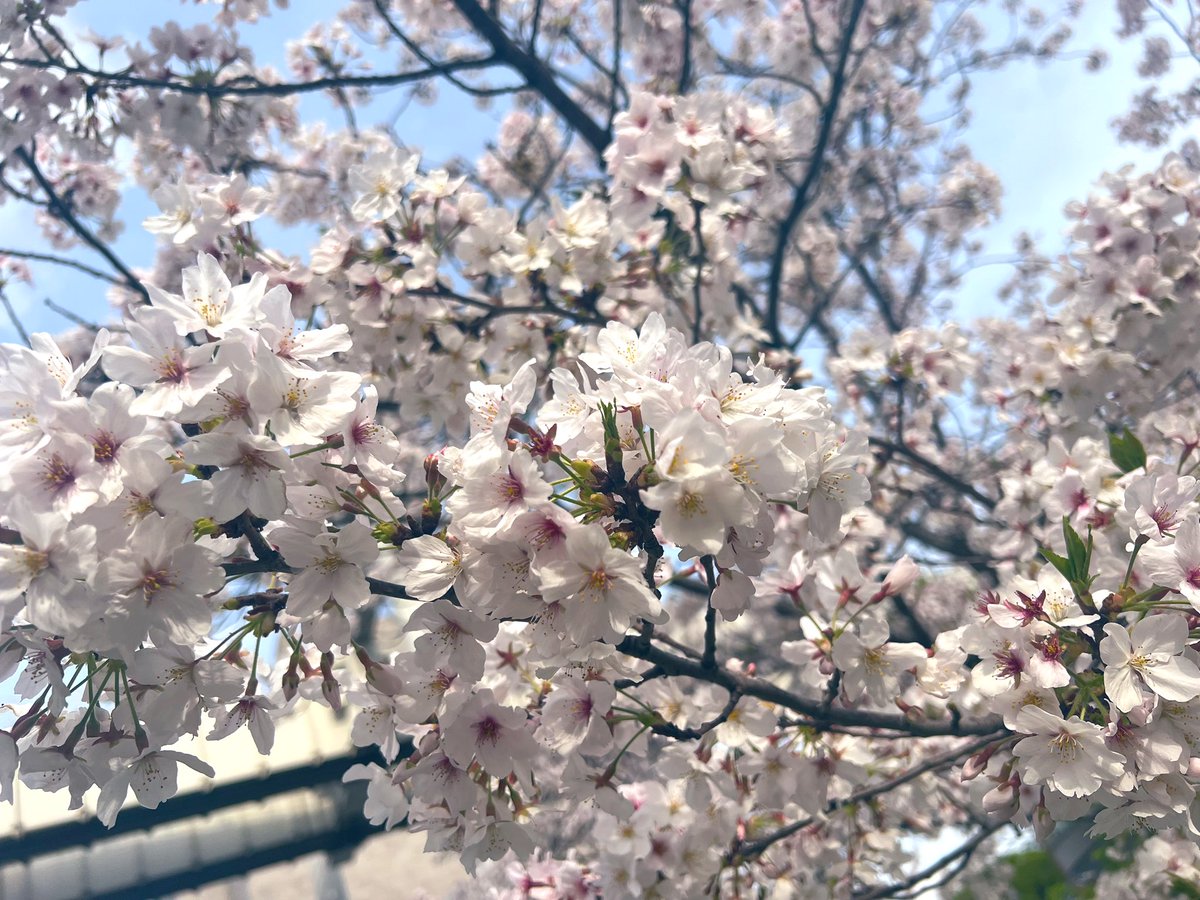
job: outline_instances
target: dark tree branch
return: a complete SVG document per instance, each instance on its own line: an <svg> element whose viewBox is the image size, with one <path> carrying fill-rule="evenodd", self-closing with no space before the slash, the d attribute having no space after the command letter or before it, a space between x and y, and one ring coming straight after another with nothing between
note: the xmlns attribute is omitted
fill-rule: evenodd
<svg viewBox="0 0 1200 900"><path fill-rule="evenodd" d="M12 152L28 169L48 200L47 210L71 229L80 240L99 253L123 278L128 287L141 295L147 302L149 298L147 290L127 266L102 242L91 231L75 214L68 203L59 196L50 181L40 169L31 153L23 147L17 147Z"/></svg>
<svg viewBox="0 0 1200 900"><path fill-rule="evenodd" d="M404 44L406 48L432 71L436 71L451 84L469 95L478 96L493 96L505 93L512 93L522 89L523 85L508 86L497 88L479 88L468 84L455 76L455 69L449 68L447 63L437 61L424 52L419 45L407 36L391 17L383 0L374 0L375 9L383 20L389 32Z"/></svg>
<svg viewBox="0 0 1200 900"><path fill-rule="evenodd" d="M937 756L894 777L878 784L857 791L845 797L830 800L822 812L825 817L841 808L856 804L887 793L928 773L950 767L963 757L982 749L1000 738L1003 734L992 734ZM818 821L816 817L810 817L786 825L754 841L735 847L730 856L731 861L751 859L757 856L777 842L792 836Z"/></svg>
<svg viewBox="0 0 1200 900"><path fill-rule="evenodd" d="M693 343L699 343L702 335L702 320L703 316L702 297L703 272L706 261L706 250L702 230L702 216L703 204L693 200L692 205L694 217L693 224L693 230L697 246L695 258L695 279L693 287L693 314L692 335Z"/></svg>
<svg viewBox="0 0 1200 900"><path fill-rule="evenodd" d="M960 860L966 861L974 854L981 844L1007 824L1003 822L990 823L982 827L976 834L953 851L945 855L931 864L899 882L862 892L857 892L852 895L856 900L877 900L894 896L913 887L938 873L945 868Z"/></svg>
<svg viewBox="0 0 1200 900"><path fill-rule="evenodd" d="M80 262L64 257L37 252L0 248L0 256L50 263L75 269L91 276L114 284L122 283L120 279L115 278L109 274Z"/></svg>
<svg viewBox="0 0 1200 900"><path fill-rule="evenodd" d="M716 610L712 603L712 594L716 586L716 577L714 569L714 561L712 555L705 555L702 559L708 583L707 591L708 595L705 619L705 629L704 648L701 659L701 665L706 669L713 669L717 668L716 655Z"/></svg>
<svg viewBox="0 0 1200 900"><path fill-rule="evenodd" d="M905 445L896 443L882 438L869 437L869 445L885 451L889 455L901 457L918 469L935 478L961 494L969 497L990 511L996 507L996 501L976 488Z"/></svg>
<svg viewBox="0 0 1200 900"><path fill-rule="evenodd" d="M297 570L283 562L270 563L259 560L248 560L236 562L228 562L221 564L227 578L236 578L256 574L281 573L294 574ZM370 577L366 577L368 585L373 594L401 599L415 599L405 591L403 587L394 583Z"/></svg>
<svg viewBox="0 0 1200 900"><path fill-rule="evenodd" d="M438 63L425 69L382 75L341 76L320 78L309 81L268 83L255 80L222 82L187 81L169 78L152 78L117 72L110 72L72 65L53 59L43 60L24 58L0 58L0 65L14 65L27 68L56 70L112 86L166 90L212 98L250 96L282 96L327 90L396 86L446 76L450 73L488 68L499 63L494 55ZM499 88L496 93L511 93L513 88Z"/></svg>
<svg viewBox="0 0 1200 900"><path fill-rule="evenodd" d="M525 51L512 41L496 19L475 0L453 0L455 7L471 26L493 48L495 60L508 66L522 75L530 89L539 93L588 144L602 163L602 153L612 139L609 132L594 121L559 85L555 76L543 62Z"/></svg>
<svg viewBox="0 0 1200 900"><path fill-rule="evenodd" d="M696 728L682 728L671 723L663 721L653 723L650 727L653 732L662 736L680 740L698 740L729 719L741 698L739 693L730 693L729 699L720 713L714 718L703 723Z"/></svg>
<svg viewBox="0 0 1200 900"><path fill-rule="evenodd" d="M839 240L838 244L839 249L874 301L879 312L889 332L894 335L903 329L898 317L891 294L884 290L864 263L859 255L853 252L844 242Z"/></svg>
<svg viewBox="0 0 1200 900"><path fill-rule="evenodd" d="M692 0L681 0L679 7L682 33L681 66L678 83L678 93L682 95L688 92L692 79L692 24L691 20L692 8Z"/></svg>
<svg viewBox="0 0 1200 900"><path fill-rule="evenodd" d="M624 87L620 74L620 70L622 54L622 5L625 0L612 0L613 6L613 42L612 81L610 91L606 132L611 136L618 109L618 90L624 91Z"/></svg>
<svg viewBox="0 0 1200 900"><path fill-rule="evenodd" d="M31 342L29 334L20 320L5 291L0 286L0 304L2 304L15 330L16 330L22 341L27 347L31 346Z"/></svg>
<svg viewBox="0 0 1200 900"><path fill-rule="evenodd" d="M1003 724L998 717L964 720L930 721L915 720L904 715L856 709L837 709L823 710L821 702L802 697L763 679L740 674L720 666L711 669L704 667L697 653L691 658L666 652L637 636L629 636L617 646L620 652L656 665L669 675L689 677L723 687L728 691L756 697L809 717L817 728L823 723L885 729L915 736L936 736L991 735L1003 729Z"/></svg>
<svg viewBox="0 0 1200 900"><path fill-rule="evenodd" d="M61 306L48 298L43 300L43 304L52 311L82 327L86 328L94 332L98 332L101 328L99 324L87 320L72 311ZM123 332L127 329L118 325L110 325L107 330L118 332Z"/></svg>
<svg viewBox="0 0 1200 900"><path fill-rule="evenodd" d="M846 86L846 69L858 24L866 4L866 0L852 0L849 17L842 39L835 68L831 75L829 95L822 111L819 133L805 177L795 190L789 211L779 226L779 232L772 257L768 279L765 328L772 337L779 338L779 308L784 264L792 232L810 203L824 163L824 159L842 97Z"/></svg>

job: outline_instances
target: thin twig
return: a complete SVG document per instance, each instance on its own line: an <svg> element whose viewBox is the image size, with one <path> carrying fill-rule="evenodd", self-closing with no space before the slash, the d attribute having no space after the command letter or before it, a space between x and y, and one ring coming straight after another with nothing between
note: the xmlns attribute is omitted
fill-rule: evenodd
<svg viewBox="0 0 1200 900"><path fill-rule="evenodd" d="M870 437L868 441L870 445L885 451L891 455L900 456L919 469L974 500L990 511L996 507L996 501L965 481L949 472L937 464L921 455L906 445L896 443L882 438Z"/></svg>
<svg viewBox="0 0 1200 900"><path fill-rule="evenodd" d="M702 317L703 313L702 302L703 271L706 260L706 251L702 231L702 216L703 204L693 199L692 204L694 216L693 228L697 244L695 264L696 268L695 279L693 287L693 313L694 319L692 329L693 343L700 343L702 330Z"/></svg>
<svg viewBox="0 0 1200 900"><path fill-rule="evenodd" d="M915 736L958 736L991 735L1003 729L1003 724L999 717L993 716L973 719L921 720L904 715L858 709L834 708L823 712L821 702L798 695L762 678L742 674L721 666L706 669L701 662L701 654L691 649L686 656L670 653L637 636L628 636L616 647L621 653L657 665L669 675L688 677L723 687L728 691L759 698L810 718L818 728L825 723L847 726L885 729ZM653 641L664 643L663 637L656 633Z"/></svg>
<svg viewBox="0 0 1200 900"><path fill-rule="evenodd" d="M987 746L1003 736L1002 734L992 734L942 754L880 783L857 791L845 797L833 799L827 802L822 812L826 816L841 808L857 804L889 792L928 773L952 766L960 759ZM755 857L777 842L795 834L817 821L817 817L810 817L782 827L755 841L736 847L730 858L743 860Z"/></svg>
<svg viewBox="0 0 1200 900"><path fill-rule="evenodd" d="M497 59L491 55L441 63L424 69L381 75L343 76L320 78L305 82L286 82L268 83L259 81L212 83L200 81L186 81L169 78L152 78L69 65L60 61L23 58L0 58L0 65L13 65L26 68L60 71L117 87L131 87L174 91L179 93L217 98L229 96L281 96L335 89L397 86L445 76L449 73L487 68L497 64ZM508 93L512 89L500 89Z"/></svg>
<svg viewBox="0 0 1200 900"><path fill-rule="evenodd" d="M854 35L867 0L853 0L847 25L843 35L836 65L831 75L829 95L822 112L819 132L805 177L795 191L790 209L779 227L779 233L773 254L768 279L765 328L773 338L779 339L779 308L784 262L792 233L808 205L824 165L824 158L846 85L846 70L853 43Z"/></svg>
<svg viewBox="0 0 1200 900"><path fill-rule="evenodd" d="M87 320L72 311L61 306L49 298L45 298L42 304L52 311L82 327L86 328L92 331L99 331L101 326L96 323ZM122 326L115 325L109 326L109 330L113 331L122 332L125 330Z"/></svg>
<svg viewBox="0 0 1200 900"><path fill-rule="evenodd" d="M135 291L148 301L149 295L146 289L128 267L115 255L111 249L98 239L86 225L77 218L70 205L60 197L49 180L41 170L31 153L23 147L17 147L12 152L28 169L41 189L47 195L49 212L65 224L85 243L103 256L116 271L120 273L129 288Z"/></svg>
<svg viewBox="0 0 1200 900"><path fill-rule="evenodd" d="M984 825L974 836L959 847L918 872L899 882L852 895L857 900L876 900L893 896L918 884L961 859L968 859L978 849L981 844L1006 825L1006 821Z"/></svg>
<svg viewBox="0 0 1200 900"><path fill-rule="evenodd" d="M0 303L2 303L14 328L26 346L31 346L31 342L30 337L19 318L6 293L1 287L0 290Z"/></svg>
<svg viewBox="0 0 1200 900"><path fill-rule="evenodd" d="M114 284L121 283L120 279L115 278L109 274L80 262L64 257L37 252L19 250L8 248L0 248L0 256L46 262L75 269L91 276Z"/></svg>

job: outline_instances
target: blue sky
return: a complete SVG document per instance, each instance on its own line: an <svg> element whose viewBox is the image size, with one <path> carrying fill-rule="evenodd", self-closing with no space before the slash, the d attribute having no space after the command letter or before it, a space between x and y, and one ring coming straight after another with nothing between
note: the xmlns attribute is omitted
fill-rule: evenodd
<svg viewBox="0 0 1200 900"><path fill-rule="evenodd" d="M966 136L976 156L997 173L1005 189L1001 220L982 234L988 254L1008 254L1018 231L1032 231L1044 253L1053 254L1063 248L1063 206L1072 199L1083 199L1099 175L1131 161L1140 168L1153 168L1164 152L1118 144L1109 121L1124 109L1142 83L1132 75L1141 49L1136 43L1116 41L1113 3L1086 4L1072 45L1084 49L1100 44L1112 54L1110 64L1099 73L1087 73L1080 59L1041 65L1023 62L974 76L970 105L974 115ZM472 100L446 86L435 105L404 105L395 126L407 144L424 151L427 160L442 160L457 154L474 159L493 134L498 111L479 111ZM28 330L58 331L70 324L41 304L46 296L96 322L108 317L104 283L54 265L37 265L35 286L11 285L7 290ZM132 41L144 37L153 26L173 18L186 25L208 21L214 7L205 5L86 0L72 10L67 22L73 31L89 28L108 34L119 21L119 34ZM243 39L254 48L259 61L284 69L285 45L331 13L330 0L295 0L255 26L242 26ZM115 246L118 254L133 266L149 263L155 240L140 229L142 219L158 210L139 189L127 189L123 213L127 228ZM999 314L995 293L1008 274L1003 266L978 269L965 279L958 302L958 309L971 314ZM45 251L28 213L11 203L0 207L0 246ZM363 124L396 116L404 94L394 91L383 93L361 117ZM300 111L303 119L326 118L337 125L342 119L323 96L304 95ZM266 239L287 251L303 252L308 236L266 232ZM18 336L7 318L0 316L0 341L15 341ZM76 258L106 268L94 255L80 249Z"/></svg>

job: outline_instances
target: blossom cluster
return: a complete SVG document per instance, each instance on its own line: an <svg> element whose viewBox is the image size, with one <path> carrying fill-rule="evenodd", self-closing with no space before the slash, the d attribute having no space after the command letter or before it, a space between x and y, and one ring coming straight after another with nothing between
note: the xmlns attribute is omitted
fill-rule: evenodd
<svg viewBox="0 0 1200 900"><path fill-rule="evenodd" d="M262 753L270 751L277 698L259 690L257 646L274 630L276 615L296 623L307 642L324 651L351 638L347 616L370 599L363 570L379 553L370 529L353 521L365 502L400 483L397 438L374 420L374 394L354 373L314 367L348 346L345 327L305 328L295 322L286 288L267 288L265 275L234 286L215 258L205 255L183 273L182 295L151 289L151 303L131 311L122 336L100 331L88 360L73 367L50 338L39 334L31 347L4 346L3 542L0 546L0 596L4 601L6 673L21 671L16 694L31 704L3 736L10 746L2 779L8 792L18 760L23 779L51 790L69 784L74 807L92 784L101 786L101 816L110 822L132 783L139 800L151 807L174 791L174 776L157 778L181 761L211 773L206 765L166 748L210 718L212 739L249 726ZM227 641L208 642L226 609L241 607L224 589L240 571L293 571L287 594L267 591ZM273 522L271 556L247 565L250 546L266 547L260 529ZM237 652L248 639L256 642L253 663ZM324 527L331 518L341 523L335 534Z"/></svg>
<svg viewBox="0 0 1200 900"><path fill-rule="evenodd" d="M175 793L179 765L214 774L179 742L248 730L262 754L273 751L275 721L311 703L351 707L352 739L379 757L353 770L373 824L417 828L475 873L467 897L910 896L952 871L1002 826L1078 821L1098 835L1153 833L1111 889L1168 893L1196 867L1192 808L1200 765L1200 528L1194 354L1200 168L1192 145L1148 175L1122 169L1070 210L1072 249L1056 266L1020 248L1018 321L947 323L944 303L979 257L978 229L998 213L999 184L958 136L973 73L1010 59L1054 57L1069 19L1012 3L1013 39L995 46L970 9L906 0L811 4L354 2L286 47L286 74L257 63L240 27L274 14L269 0L222 0L211 25L166 25L130 42L63 27L70 2L0 3L0 202L29 205L51 253L8 251L0 259L0 288L57 262L108 280L121 323L0 348L0 673L17 701L0 722L0 798L17 777L113 821L129 794L151 808ZM375 120L377 89L431 103L442 80L477 101L499 130L474 163L409 147L410 119ZM130 183L160 207L142 226L159 240L152 268L127 267L113 247ZM922 879L911 839L958 829L974 835ZM325 96L339 122L302 122L300 96ZM271 247L281 225L311 247L294 258ZM1122 3L1125 30L1140 32L1148 6ZM1152 75L1169 62L1155 39L1142 65ZM100 269L56 253L98 252Z"/></svg>

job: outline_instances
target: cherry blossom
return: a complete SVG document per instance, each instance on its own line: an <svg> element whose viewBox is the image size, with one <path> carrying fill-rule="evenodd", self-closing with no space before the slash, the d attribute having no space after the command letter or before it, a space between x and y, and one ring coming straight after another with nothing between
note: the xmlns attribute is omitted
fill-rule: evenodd
<svg viewBox="0 0 1200 900"><path fill-rule="evenodd" d="M0 668L13 701L0 725L0 800L16 778L112 821L129 794L151 809L174 794L179 764L214 775L178 742L249 732L260 754L273 752L277 721L318 704L348 712L350 740L383 756L346 774L367 784L363 814L374 824L425 831L427 849L453 851L474 877L462 896L908 896L995 853L989 839L1006 821L1044 837L1058 822L1090 821L1135 862L1112 890L1147 897L1195 874L1194 782L1200 769L1200 658L1192 641L1200 587L1196 373L1200 153L1185 142L1153 168L1109 172L1067 213L1068 245L1057 259L1020 239L1000 319L976 319L960 300L1001 205L1001 186L963 137L977 74L1012 60L1074 57L1070 23L1082 10L1013 6L1011 36L966 9L927 4L480 4L353 3L287 46L281 67L260 65L239 26L275 14L266 0L237 0L210 8L214 20L117 40L63 20L68 4L10 4L0 11L2 200L30 223L0 255L4 300L58 264L108 284L113 327L99 328L62 296L76 330L0 348ZM378 118L381 90L435 103L441 84L476 98L489 129L478 159L424 149L409 116ZM1166 72L1189 13L1122 4L1122 31L1143 38L1142 78ZM1143 94L1119 125L1125 135L1164 144L1195 105ZM153 198L153 251L126 250L130 191ZM911 841L961 834L958 849L919 878ZM328 97L337 116L310 119L310 94Z"/></svg>

